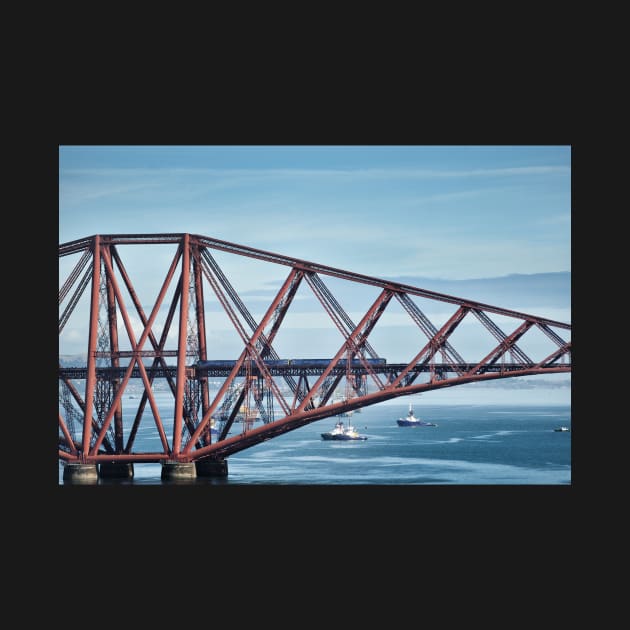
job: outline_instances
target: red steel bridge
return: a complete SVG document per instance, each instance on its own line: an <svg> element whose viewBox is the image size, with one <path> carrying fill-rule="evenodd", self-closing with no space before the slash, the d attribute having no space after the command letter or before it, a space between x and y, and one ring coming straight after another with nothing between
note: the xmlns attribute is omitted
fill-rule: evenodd
<svg viewBox="0 0 630 630"><path fill-rule="evenodd" d="M306 424L394 398L467 383L512 377L571 372L570 324L203 236L181 233L98 235L60 244L59 336L59 459L69 468L76 465L116 476L131 476L133 463L153 463L195 470L195 474L226 475L228 456ZM300 300L316 298L323 322L338 341L321 350L325 359L301 357L297 346L281 339L295 310L298 320ZM248 291L239 292L225 274L232 264L236 277L246 278L238 265L255 265L277 281L256 318L246 304ZM388 338L378 327L390 315L410 329L405 360L390 362L375 347ZM472 319L488 346L478 356L465 358L456 334ZM340 304L344 295L354 295L358 287L369 287L370 297L353 318ZM231 360L217 355L228 327L239 349ZM138 448L137 436L141 427L155 432L154 449ZM69 359L65 347L78 340L82 358ZM166 415L158 402L158 382L170 401ZM523 344L534 334L538 356L529 356ZM152 282L156 287L152 296L140 295L141 289ZM439 322L431 322L425 311L440 311ZM280 347L293 349L290 356L277 352ZM136 278L130 269L135 265L141 269ZM224 327L215 327L219 317Z"/></svg>

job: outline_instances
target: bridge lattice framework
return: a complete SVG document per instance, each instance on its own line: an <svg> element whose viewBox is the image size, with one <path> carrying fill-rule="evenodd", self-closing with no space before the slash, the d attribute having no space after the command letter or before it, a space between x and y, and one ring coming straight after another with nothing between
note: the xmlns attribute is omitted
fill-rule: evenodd
<svg viewBox="0 0 630 630"><path fill-rule="evenodd" d="M59 458L67 463L178 462L220 461L232 454L312 422L397 397L479 381L511 377L571 372L571 357L570 324L357 273L204 236L185 233L149 235L95 235L59 246L59 258L74 255L78 260L59 288L60 336L84 295L90 296L86 366L59 365ZM282 366L273 344L298 291L303 284L309 288L344 341L325 365ZM288 267L288 275L257 322L211 253L215 250ZM394 299L426 339L407 363L382 364L369 336ZM119 251L125 246L166 245L176 249L150 313L145 311ZM218 368L202 368L195 365L208 358L205 297L208 286L241 339L242 353L229 365ZM329 277L376 287L380 291L356 325L322 278ZM491 335L495 344L478 360L466 362L451 342L453 333L467 317L474 317ZM133 447L148 404L162 449L141 453ZM517 343L534 327L547 336L552 350L532 360ZM433 324L416 303L414 297L452 305L454 311L440 327ZM164 378L173 397L173 418L162 418L152 386L156 378ZM123 415L123 395L132 379L141 379L143 390L134 413ZM262 422L258 427L241 412L246 401L252 401ZM507 333L490 317L498 315L515 326ZM212 376L225 379L212 397L208 380ZM345 380L345 396L338 402L332 397ZM229 433L241 416L243 430L231 437ZM160 332L155 322L163 308L167 313ZM141 334L134 333L133 318L141 321ZM127 334L123 344L119 337L119 327ZM427 374L429 379L419 382L419 375Z"/></svg>

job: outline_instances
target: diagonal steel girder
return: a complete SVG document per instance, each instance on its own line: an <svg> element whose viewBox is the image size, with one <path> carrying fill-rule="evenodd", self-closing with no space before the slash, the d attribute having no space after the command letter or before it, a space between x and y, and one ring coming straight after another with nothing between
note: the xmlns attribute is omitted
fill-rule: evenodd
<svg viewBox="0 0 630 630"><path fill-rule="evenodd" d="M444 345L449 337L460 323L466 315L469 309L465 307L460 307L436 333L412 360L389 385L387 389L394 389L399 387L402 381L418 363L427 364ZM406 379L405 386L410 385L417 375L417 372Z"/></svg>
<svg viewBox="0 0 630 630"><path fill-rule="evenodd" d="M153 370L149 376L141 361L143 356L155 356L153 365L161 364L169 376L169 384L175 396L176 408L180 409L179 427L174 430L173 445L177 441L176 436L183 439L182 420L187 421L182 401L189 376L185 374L186 338L186 318L191 307L187 303L191 260L195 260L200 250L207 247L290 266L293 272L308 274L320 288L318 297L328 313L333 312L337 315L332 320L339 330L343 329L345 342L338 356L339 360L343 354L354 353L360 358L366 352L370 353L367 337L377 318L366 322L365 327L358 326L359 334L348 334L354 325L345 320L343 310L338 310L336 300L326 289L321 289L319 274L332 276L355 282L360 282L388 290L408 304L412 295L458 305L459 309L447 324L454 324L450 331L446 326L434 333L425 347L397 378L396 386L367 396L356 402L356 408L371 404L375 401L413 392L490 378L499 378L538 373L570 372L570 363L559 365L558 360L566 356L570 358L571 343L563 340L550 326L570 331L571 325L493 306L427 291L418 288L382 280L288 257L194 235L169 234L153 236L139 235L108 235L91 237L60 246L60 256L81 251L82 258L60 291L60 304L68 296L73 285L78 282L76 289L60 321L60 333L79 299L92 279L91 309L88 348L88 366L86 372L86 401L95 401L96 386L96 359L99 355L99 345L96 337L98 329L97 323L101 266L107 276L112 278L111 289L115 298L112 302L119 306L132 349L128 354L112 349L111 357L131 356L130 367L122 376L121 388L111 404L112 414L118 407L119 395L129 380L131 371L138 372L145 386L143 397L147 400L150 394ZM159 296L150 318L146 317L137 302L132 298L145 330L137 342L130 332L128 322L124 320L127 313L119 289L115 283L111 260L117 257L115 244L178 243L178 250L173 265L185 255L188 259L183 265L187 271L184 284L184 269L176 289L176 297L169 312L169 324L174 319L176 303L179 302L180 309L177 376L174 381L166 367L165 356L176 356L165 350L166 334L157 342L152 334L153 314L163 298ZM485 325L488 312L526 320L509 336L497 331L493 323L486 327L499 341L497 347L474 368L477 373L453 379L411 386L411 382L419 372L410 372L419 365L426 365L440 351L454 369L465 362L457 360L456 350L449 345L448 338L460 321L455 321L470 310L476 310L475 315ZM484 368L494 363L509 350L518 355L517 340L533 323L559 346L557 350L538 362L526 361L522 363L532 366L526 369L497 374L484 373ZM284 411L287 415L282 426L296 428L296 424L331 415L330 406L322 409L321 401L318 408L307 406L313 403L314 394L325 385L326 378L332 375L330 365L326 377L310 388L306 377L295 387L293 400ZM112 420L111 414L104 418L102 425L97 421L89 403L86 407L81 444L76 443L76 448L82 450L81 457L94 461L108 456L97 451L100 446L106 447L106 433ZM171 451L166 438L162 436L164 452L155 454L129 454L125 456L140 461L137 457L146 456L145 462L153 456L163 460L166 456L185 459L195 458L199 455L209 456L241 449L249 443L250 436L236 448L233 442L221 451L216 449L216 443L208 450L201 453L192 449L204 443L191 438L187 444L180 444ZM256 364L262 375L265 371L264 364L260 366L260 359L274 358L271 343L273 336L269 334L267 345L264 332L265 328L261 321L261 334L249 336L249 345L245 343L245 357ZM291 300L286 299L288 291L275 309L274 316L281 315L273 320L276 332ZM406 309L414 321L424 330L419 321L431 332L436 331L431 323L418 316L414 309ZM70 433L64 421L60 417L60 435L72 447L68 439ZM273 422L265 439L280 430L280 424ZM159 431L162 424L156 408L153 414ZM148 339L153 348L153 352L141 349ZM92 254L92 264L80 278L82 271ZM257 439L256 435L263 435L265 427L260 427L263 431L255 430L251 437ZM203 308L196 308L198 320L203 317ZM252 324L241 311L247 325L252 329ZM198 291L202 283L194 281L194 288ZM130 282L127 286L130 295L134 295ZM131 437L126 448L127 452L132 448ZM198 323L199 331L205 331L205 326ZM201 305L204 299L196 298L196 304ZM164 284L161 294L170 282L169 278ZM86 443L97 448L85 449ZM237 299L235 303L238 311L238 295L234 293ZM200 332L199 352L202 347ZM67 454L60 453L60 457L66 458ZM331 365L336 365L338 361L332 360ZM338 411L347 407L335 407ZM192 427L186 422L190 433ZM198 438L202 437L202 432L197 434ZM181 291L182 284L187 290ZM194 273L202 273L195 268ZM92 433L97 438L93 442ZM520 356L529 359L524 353ZM110 339L115 347L116 342ZM110 338L114 336L110 330Z"/></svg>
<svg viewBox="0 0 630 630"><path fill-rule="evenodd" d="M201 251L204 261L202 268L204 273L242 340L246 343L248 336L235 311L230 304L228 298L233 302L236 307L254 334L258 326L255 320L214 259L206 249L202 247ZM298 271L288 291L274 313L274 321L268 336L261 333L255 345L261 358L279 359L279 355L274 350L272 344L284 316L295 295L303 275L303 271ZM247 391L244 387L235 403L228 423L224 429L226 433L246 395ZM294 394L298 388L295 380L289 375L283 377ZM223 293L221 286L227 295Z"/></svg>
<svg viewBox="0 0 630 630"><path fill-rule="evenodd" d="M497 326L496 328L500 335L498 335L500 342L491 352L474 366L466 375L479 373L485 366L494 364L500 357L504 356L510 351L517 351L514 353L519 354L520 361L533 366L533 362L516 346L516 341L528 330L532 327L533 322L529 321L525 321L511 334L507 337ZM476 308L473 312L479 316Z"/></svg>
<svg viewBox="0 0 630 630"><path fill-rule="evenodd" d="M225 394L229 386L233 382L245 360L248 356L255 360L259 369L264 376L267 386L271 388L276 398L280 403L285 413L289 412L289 406L279 390L258 352L255 345L265 328L272 320L274 313L289 291L301 271L297 269L292 269L266 312L253 335L245 341L245 347L230 373L219 390L213 401L204 415L191 439L184 449L183 454L189 454L194 443L208 423L218 404Z"/></svg>
<svg viewBox="0 0 630 630"><path fill-rule="evenodd" d="M240 298L209 253L204 252L204 257L208 264L201 267L204 274L240 337L246 347L251 344L251 349L248 353L246 358L255 361L257 366L261 367L265 382L277 397L282 398L278 388L262 360L267 357L280 358L271 345L279 328L278 317L283 318L296 292L303 275L302 271L298 270L292 279L287 290L273 312L275 320L268 337L262 331L258 335L256 342L252 344L250 338L227 297L232 300L254 333L256 333L258 326ZM247 393L250 384L248 378L234 405L228 421L222 432L227 433ZM292 377L287 375L285 379L295 393L297 385ZM234 377L229 383L234 383Z"/></svg>
<svg viewBox="0 0 630 630"><path fill-rule="evenodd" d="M151 330L165 296L168 287L174 275L176 266L184 248L179 247L170 267L150 316L137 343L121 290L115 276L111 261L106 248L101 249L97 238L94 259L99 261L103 259L119 308L132 350L132 355L122 380L121 385L104 420L103 425L92 449L88 451L84 438L83 451L95 456L116 410L119 405L122 394L130 378L134 365L137 365L147 393L153 415L165 452L170 450L155 398L151 392L151 384L141 357L142 348ZM90 328L90 342L88 348L88 375L86 381L86 400L93 400L93 386L91 382L95 377L95 358L96 344L94 339L96 323L93 319ZM183 381L182 388L177 388L174 430L174 438L177 432L181 433L181 400L183 396ZM185 358L178 366L178 382L182 380L185 366ZM185 334L179 338L179 356L185 351ZM84 434L88 420L91 420L91 405L87 405L84 424ZM99 271L95 266L93 286L98 288L98 279ZM183 300L188 292L183 292ZM178 422L178 405L180 409Z"/></svg>
<svg viewBox="0 0 630 630"><path fill-rule="evenodd" d="M541 368L545 366L553 365L558 359L564 356L569 354L571 351L571 342L567 342L569 343L564 343L555 351L536 364L534 367L537 368Z"/></svg>
<svg viewBox="0 0 630 630"><path fill-rule="evenodd" d="M307 272L307 279L313 291L320 300L333 319L338 329L345 335L350 333L355 328L355 324L316 272ZM363 344L364 348L373 359L379 356L366 339Z"/></svg>
<svg viewBox="0 0 630 630"><path fill-rule="evenodd" d="M322 281L312 272L306 275L307 282L331 319L335 324L348 344L348 359L358 358L378 387L382 388L383 384L371 367L365 360L363 351L365 348L374 359L378 356L368 343L367 339L378 318L372 321L368 332L361 335L360 339L356 344L351 338L352 333L356 328L353 322ZM327 392L323 392L323 401L327 400L337 383L333 383ZM383 307L384 308L391 298L391 294Z"/></svg>
<svg viewBox="0 0 630 630"><path fill-rule="evenodd" d="M416 305L408 294L397 292L396 296L398 300L413 320L429 339L434 338L437 334L438 330L433 324ZM453 371L457 373L462 373L461 369L459 365L465 363L464 359L459 354L446 339L440 350L445 360L453 367Z"/></svg>
<svg viewBox="0 0 630 630"><path fill-rule="evenodd" d="M527 319L525 323L516 331L510 335L509 339L496 323L492 321L490 317L479 308L473 308L471 311L493 336L500 342L500 346L505 346L506 350L510 350L524 363L532 363L531 359L516 345L516 341L533 325L533 321Z"/></svg>
<svg viewBox="0 0 630 630"><path fill-rule="evenodd" d="M164 369L165 377L173 395L176 396L177 390L176 383L167 369L167 365L162 354L175 316L181 293L181 282L178 282L175 287L174 295L168 310L159 342L155 337L154 333L149 329L148 339L157 354L153 358L152 368L160 364ZM112 259L119 271L122 279L142 324L146 328L148 324L148 320L128 273L114 245L110 249ZM139 404L124 450L129 453L133 445L142 417L146 404L149 400L149 392L144 388ZM160 416L156 419L160 432L160 436L165 451L169 452L164 427ZM178 263L180 253L177 252L172 263L172 269ZM153 371L149 377L149 382L153 383L154 378ZM193 428L189 427L192 433Z"/></svg>
<svg viewBox="0 0 630 630"><path fill-rule="evenodd" d="M393 295L390 290L384 289L355 328L348 339L344 342L322 373L310 389L301 403L289 411L283 420L276 421L257 429L252 429L252 433L261 434L260 428L268 428L268 432L273 432L275 427L283 425L288 418L292 418L306 413L309 417L319 410L322 406L316 407L314 398L322 384L343 355L367 337L382 314ZM197 449L194 454L197 459L216 451L216 444ZM236 374L242 363L243 354L232 370L231 375ZM331 415L330 406L323 413L323 417ZM234 438L228 438L217 444L225 442L232 443ZM189 448L184 454L190 454ZM305 411L308 405L310 411Z"/></svg>

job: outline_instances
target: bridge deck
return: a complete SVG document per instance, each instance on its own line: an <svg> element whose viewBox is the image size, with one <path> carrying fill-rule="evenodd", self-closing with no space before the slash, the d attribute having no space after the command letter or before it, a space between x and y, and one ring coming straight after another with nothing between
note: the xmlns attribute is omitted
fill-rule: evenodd
<svg viewBox="0 0 630 630"><path fill-rule="evenodd" d="M445 373L470 372L478 363L460 363L456 364L434 363L418 364L411 368L411 373L423 373L434 372ZM272 376L281 376L320 375L325 371L323 367L293 366L271 366L267 368ZM192 378L215 377L226 377L231 373L232 367L208 367L201 368L190 366L187 370L187 377ZM534 364L498 362L491 365L484 366L484 371L495 373L514 372L532 368ZM118 367L96 367L97 379L103 380L123 379L127 369L126 365ZM164 378L168 377L177 378L177 367L170 365L165 368L161 366L145 366L146 371L149 376L155 378ZM59 377L69 379L87 379L87 367L59 367ZM393 363L370 368L377 374L398 374L407 367L407 363ZM236 376L244 377L248 375L261 376L260 370L254 365L249 368L242 366ZM355 375L369 374L366 367L351 367L348 372ZM348 373L347 368L341 364L332 368L331 374L342 375ZM131 378L141 378L139 367L134 367L131 374ZM567 363L556 363L553 367L567 367L570 371L571 365Z"/></svg>

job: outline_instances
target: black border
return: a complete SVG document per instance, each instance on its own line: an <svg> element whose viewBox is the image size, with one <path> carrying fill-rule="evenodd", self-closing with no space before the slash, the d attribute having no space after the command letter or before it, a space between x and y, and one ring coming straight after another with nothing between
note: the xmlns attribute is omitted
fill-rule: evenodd
<svg viewBox="0 0 630 630"><path fill-rule="evenodd" d="M226 549L236 552L238 541L271 547L290 558L296 549L324 549L334 532L347 531L356 544L380 557L417 557L417 545L435 550L444 545L461 549L483 546L518 557L522 549L551 548L572 528L577 487L582 483L582 467L574 448L571 486L413 486L409 487L215 486L177 486L73 487L57 485L57 458L51 463L46 442L37 445L43 450L29 485L43 492L53 513L57 544L63 544L70 532L89 541L95 525L129 551L150 553L143 534L157 530L186 538L186 532L204 531L209 537L227 535ZM575 189L576 149L566 95L558 99L558 91L531 90L531 84L502 93L500 88L484 98L484 84L475 84L473 77L444 93L423 81L419 70L415 87L400 90L400 84L370 87L353 94L331 92L318 83L319 98L303 89L295 97L269 98L265 92L224 100L217 94L192 108L188 99L173 107L153 107L162 91L138 98L103 99L97 111L86 105L90 96L72 104L52 130L53 142L45 145L42 178L49 186L36 188L51 223L41 221L41 251L44 260L53 261L57 249L52 208L58 205L58 146L75 144L212 145L476 145L570 145L572 149L572 206L579 207ZM55 302L52 293L58 281L40 279L31 310L39 315ZM52 308L51 317L35 347L41 357L41 337L54 344ZM51 348L44 365L56 371L56 350ZM572 402L573 425L579 427L576 404ZM43 273L55 274L54 266L45 262ZM57 398L52 377L49 394L52 402ZM571 438L579 442L579 429ZM48 463L55 468L49 476Z"/></svg>

